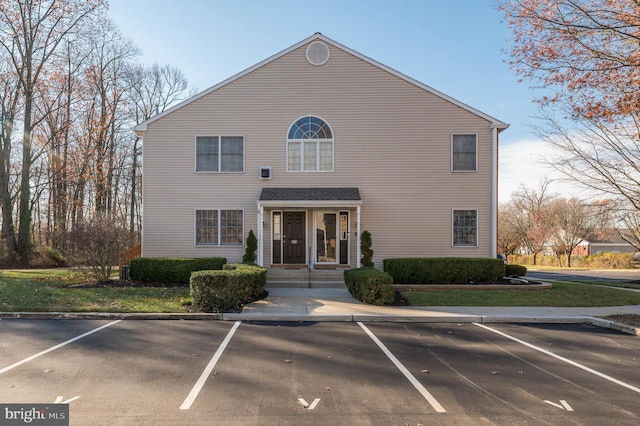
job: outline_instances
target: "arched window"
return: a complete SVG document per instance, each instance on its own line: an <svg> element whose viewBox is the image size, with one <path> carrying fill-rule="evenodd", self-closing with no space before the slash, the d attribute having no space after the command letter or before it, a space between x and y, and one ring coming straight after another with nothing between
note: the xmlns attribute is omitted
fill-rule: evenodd
<svg viewBox="0 0 640 426"><path fill-rule="evenodd" d="M331 128L325 121L318 117L310 116L305 116L295 121L289 129L287 137L287 171L333 171L333 134Z"/></svg>

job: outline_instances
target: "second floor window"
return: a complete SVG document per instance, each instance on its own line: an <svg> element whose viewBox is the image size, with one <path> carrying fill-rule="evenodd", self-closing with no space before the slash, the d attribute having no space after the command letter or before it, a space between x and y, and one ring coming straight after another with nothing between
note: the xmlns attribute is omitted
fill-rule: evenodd
<svg viewBox="0 0 640 426"><path fill-rule="evenodd" d="M244 172L244 138L241 136L198 136L196 139L196 172Z"/></svg>
<svg viewBox="0 0 640 426"><path fill-rule="evenodd" d="M460 134L452 136L452 171L477 171L477 136L474 134Z"/></svg>
<svg viewBox="0 0 640 426"><path fill-rule="evenodd" d="M332 130L326 122L318 117L307 116L297 120L290 128L287 137L287 171L302 171L306 172L313 171L333 171L333 137Z"/></svg>

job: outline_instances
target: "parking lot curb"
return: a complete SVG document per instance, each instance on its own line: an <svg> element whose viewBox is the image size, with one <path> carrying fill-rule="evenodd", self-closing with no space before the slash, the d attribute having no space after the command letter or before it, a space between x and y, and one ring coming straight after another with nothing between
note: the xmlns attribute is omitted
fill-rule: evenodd
<svg viewBox="0 0 640 426"><path fill-rule="evenodd" d="M542 316L538 317L528 316L515 317L513 316L503 316L498 315L494 316L483 316L479 322L486 323L570 323L585 323L587 319L583 316Z"/></svg>
<svg viewBox="0 0 640 426"><path fill-rule="evenodd" d="M640 328L638 328L631 326L600 318L592 317L588 317L587 320L591 325L597 326L603 328L607 328L623 332L632 335L636 336L640 336Z"/></svg>
<svg viewBox="0 0 640 426"><path fill-rule="evenodd" d="M640 336L640 328L630 326L601 318L589 316L548 316L534 317L530 316L470 315L432 315L428 316L418 315L331 314L325 315L278 314L216 313L110 313L88 312L0 312L0 319L36 319L101 320L199 320L277 322L374 322L419 323L521 323L571 324L580 323L614 330L635 336Z"/></svg>
<svg viewBox="0 0 640 426"><path fill-rule="evenodd" d="M118 320L192 320L221 320L223 315L219 313L112 313L86 312L0 312L0 318L7 319L65 319Z"/></svg>

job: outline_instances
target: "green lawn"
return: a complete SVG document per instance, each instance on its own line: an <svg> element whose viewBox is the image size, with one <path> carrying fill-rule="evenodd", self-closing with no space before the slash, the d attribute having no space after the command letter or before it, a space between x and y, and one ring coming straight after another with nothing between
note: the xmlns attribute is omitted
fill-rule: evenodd
<svg viewBox="0 0 640 426"><path fill-rule="evenodd" d="M613 281L591 280L581 280L580 283L605 286L612 287L629 288L634 289L640 289L640 284L635 283L631 282L619 282Z"/></svg>
<svg viewBox="0 0 640 426"><path fill-rule="evenodd" d="M634 305L640 304L640 293L636 292L600 287L592 285L563 282L554 282L551 290L530 291L508 290L448 290L426 291L410 291L401 293L413 306L543 306L576 307L605 306Z"/></svg>
<svg viewBox="0 0 640 426"><path fill-rule="evenodd" d="M191 300L188 287L174 287L110 286L83 288L76 285L91 282L91 278L77 270L69 269L51 269L47 270L18 270L0 271L0 311L11 312L27 311L32 312L130 312L137 313L158 312L167 313L186 312ZM402 292L403 296L414 306L612 306L640 304L640 293L590 285L562 282L554 282L552 290L536 291L496 290L447 290Z"/></svg>
<svg viewBox="0 0 640 426"><path fill-rule="evenodd" d="M76 288L75 285L91 282L91 278L75 270L65 269L47 270L0 271L0 311L11 312L20 312L24 311L35 312L130 312L137 313L160 312L169 313L186 311L185 305L191 301L188 287L137 287L109 286L93 288Z"/></svg>

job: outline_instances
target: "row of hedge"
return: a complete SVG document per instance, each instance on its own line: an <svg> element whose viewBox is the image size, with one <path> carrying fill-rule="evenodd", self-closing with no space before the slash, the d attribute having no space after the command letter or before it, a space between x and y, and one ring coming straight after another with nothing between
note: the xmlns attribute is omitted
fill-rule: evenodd
<svg viewBox="0 0 640 426"><path fill-rule="evenodd" d="M261 296L265 291L267 272L265 268L248 264L225 264L223 270L205 270L193 272L190 279L190 290L194 305L206 312L226 312L240 309L244 304Z"/></svg>
<svg viewBox="0 0 640 426"><path fill-rule="evenodd" d="M212 258L140 258L132 259L129 263L129 277L132 281L152 283L168 284L189 285L194 306L208 312L223 312L236 310L248 302L261 296L265 290L267 269L251 264L227 264L226 258Z"/></svg>
<svg viewBox="0 0 640 426"><path fill-rule="evenodd" d="M265 290L267 269L258 266L246 264L226 264L225 258L198 258L194 259L174 258L136 258L129 263L129 277L134 281L189 285L194 305L205 311L218 312L234 310L239 308L244 304L261 296ZM505 276L524 276L527 271L525 267L518 265L505 265L501 259L473 258L398 258L383 260L384 272L371 267L346 270L344 274L344 281L350 293L357 299L365 303L377 305L387 305L393 303L396 298L392 283L411 284L459 284L497 282Z"/></svg>
<svg viewBox="0 0 640 426"><path fill-rule="evenodd" d="M395 284L453 284L486 283L499 282L505 275L506 271L504 262L500 259L482 258L397 258L383 260L384 271L391 275Z"/></svg>
<svg viewBox="0 0 640 426"><path fill-rule="evenodd" d="M132 259L129 263L129 278L133 281L152 283L171 284L189 285L191 274L196 271L207 270L222 270L227 261L225 258L211 257L213 258L140 258Z"/></svg>

